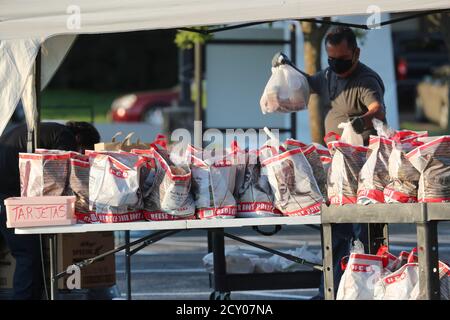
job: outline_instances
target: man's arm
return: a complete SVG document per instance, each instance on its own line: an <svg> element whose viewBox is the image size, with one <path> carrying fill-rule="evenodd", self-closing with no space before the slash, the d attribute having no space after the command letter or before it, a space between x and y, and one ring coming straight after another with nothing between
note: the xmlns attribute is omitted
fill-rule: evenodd
<svg viewBox="0 0 450 320"><path fill-rule="evenodd" d="M383 97L384 93L382 88L376 78L372 77L367 77L361 81L360 86L360 98L361 102L365 105L368 110L366 113L352 120L353 127L357 133L362 133L365 128L372 128L373 126L372 119L376 118L380 120L385 120L385 110Z"/></svg>
<svg viewBox="0 0 450 320"><path fill-rule="evenodd" d="M374 101L369 105L367 106L368 110L362 117L364 119L365 127L369 127L367 128L373 127L372 118L376 118L380 120L384 120L385 118L385 113L384 108L379 101Z"/></svg>

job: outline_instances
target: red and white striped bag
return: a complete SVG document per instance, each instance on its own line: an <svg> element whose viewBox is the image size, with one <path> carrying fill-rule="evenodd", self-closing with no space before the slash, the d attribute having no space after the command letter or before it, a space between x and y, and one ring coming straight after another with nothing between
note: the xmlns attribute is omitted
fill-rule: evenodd
<svg viewBox="0 0 450 320"><path fill-rule="evenodd" d="M21 192L21 196L25 197L42 196L62 196L67 194L68 190L69 166L70 153L61 151L57 153L45 150L40 153L19 153L19 165Z"/></svg>
<svg viewBox="0 0 450 320"><path fill-rule="evenodd" d="M114 223L138 221L144 220L140 209L142 200L140 186L140 180L141 166L147 163L146 159L137 155L126 152L90 152L89 157L90 161L89 194L90 210L95 209L97 220L104 223Z"/></svg>
<svg viewBox="0 0 450 320"><path fill-rule="evenodd" d="M265 168L272 191L275 199L274 203L276 208L282 212L285 216L296 216L315 215L320 214L320 205L324 202L323 197L318 186L311 167L301 149L297 148L283 152L267 159L262 162L262 167Z"/></svg>
<svg viewBox="0 0 450 320"><path fill-rule="evenodd" d="M198 219L212 219L235 218L237 213L237 205L233 194L235 190L236 174L236 151L226 152L216 155L209 154L205 151L196 150L195 154L191 153L191 167L193 182L193 191L195 202L196 212Z"/></svg>
<svg viewBox="0 0 450 320"><path fill-rule="evenodd" d="M95 210L89 210L89 182L90 168L89 157L78 154L73 154L70 160L70 168L69 185L70 193L76 196L75 207L75 214L78 223L91 223L98 222Z"/></svg>
<svg viewBox="0 0 450 320"><path fill-rule="evenodd" d="M243 173L239 170L237 171L236 182L235 196L237 203L237 217L243 218L256 217L267 217L282 216L282 213L273 205L274 198L268 179L267 175L263 173L261 166L261 152L267 147L264 147L258 150L251 150L245 153L245 162L246 162Z"/></svg>
<svg viewBox="0 0 450 320"><path fill-rule="evenodd" d="M159 145L154 143L151 150L133 150L133 152L137 152L148 159L155 166L156 170L151 170L145 181L143 211L144 216L146 220L154 221L171 220L183 220L195 218L195 206L193 198L190 192L191 188L192 173L188 165L175 165L170 159L169 154L164 145Z"/></svg>
<svg viewBox="0 0 450 320"><path fill-rule="evenodd" d="M382 277L384 273L385 263L386 259L382 256L359 253L351 253L347 264L342 264L342 267L345 271L341 278L336 298L338 300L373 300L374 298L375 287Z"/></svg>
<svg viewBox="0 0 450 320"><path fill-rule="evenodd" d="M450 136L441 136L439 137L418 138L425 143L409 152L406 157L420 173L420 176L418 190L418 202L450 202Z"/></svg>

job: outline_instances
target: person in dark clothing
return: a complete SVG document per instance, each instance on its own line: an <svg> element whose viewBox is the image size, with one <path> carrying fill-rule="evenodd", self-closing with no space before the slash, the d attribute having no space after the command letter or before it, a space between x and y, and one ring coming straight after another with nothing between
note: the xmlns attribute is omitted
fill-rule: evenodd
<svg viewBox="0 0 450 320"><path fill-rule="evenodd" d="M327 112L325 120L325 133L334 132L341 135L343 130L337 127L341 123L350 121L356 133L361 134L366 146L370 135L377 135L372 123L372 119L376 118L386 123L386 110L383 97L385 89L381 77L369 67L359 61L360 51L358 47L355 34L349 27L338 26L331 29L325 37L325 42L329 67L311 76L292 66L307 78L312 93L319 94ZM335 224L333 228L333 241L334 287L336 291L343 273L340 267L340 260L349 254L352 240L359 239L368 249L368 230L367 225L359 224ZM273 58L272 63L274 67L286 63L293 65L286 56L278 52ZM319 294L316 298L323 299L323 279L319 290Z"/></svg>
<svg viewBox="0 0 450 320"><path fill-rule="evenodd" d="M16 265L13 282L13 299L23 300L28 299L41 299L43 291L43 280L40 241L39 235L20 235L14 233L14 229L6 227L6 210L4 204L5 198L20 196L20 182L18 153L27 151L27 126L23 123L0 137L0 176L3 180L0 184L0 230L16 261ZM85 122L69 122L64 125L56 123L41 123L38 148L83 152L87 149L94 149L94 144L100 142L100 135L93 125Z"/></svg>

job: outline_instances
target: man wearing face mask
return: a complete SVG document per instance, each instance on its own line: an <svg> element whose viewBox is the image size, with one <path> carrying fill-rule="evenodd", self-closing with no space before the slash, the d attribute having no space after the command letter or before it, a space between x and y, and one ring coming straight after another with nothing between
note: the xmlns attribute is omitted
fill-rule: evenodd
<svg viewBox="0 0 450 320"><path fill-rule="evenodd" d="M364 144L368 145L369 135L376 135L372 122L373 117L379 119L386 123L384 99L384 84L379 75L369 67L359 61L360 50L357 46L356 37L353 31L348 27L337 26L331 29L325 37L325 43L329 66L324 70L320 71L313 75L309 75L296 68L283 53L279 53L274 56L271 64L275 67L281 64L289 64L306 77L313 93L319 94L327 112L325 120L325 133L334 132L342 135L342 129L338 128L339 124L350 120L355 131L363 136ZM362 241L367 252L368 244L368 234L367 225L359 224L339 224L333 226L333 241L334 287L337 291L342 274L340 266L341 259L349 254L352 240L357 239ZM323 278L321 285L317 299L324 299Z"/></svg>
<svg viewBox="0 0 450 320"><path fill-rule="evenodd" d="M342 129L338 128L339 124L350 120L355 131L363 136L366 146L371 134L376 134L372 124L372 119L376 118L386 122L384 100L384 84L379 75L369 67L359 61L360 50L357 46L356 37L353 31L348 27L337 26L333 28L326 34L325 41L329 67L313 75L309 75L297 69L301 73L307 77L312 92L319 94L327 111L325 122L325 133L334 132L342 135ZM277 53L271 62L274 67L284 63L293 65L285 55Z"/></svg>

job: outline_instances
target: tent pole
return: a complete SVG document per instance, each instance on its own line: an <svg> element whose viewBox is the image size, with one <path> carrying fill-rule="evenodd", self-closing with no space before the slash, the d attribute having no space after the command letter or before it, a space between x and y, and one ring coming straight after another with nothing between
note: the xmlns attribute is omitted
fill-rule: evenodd
<svg viewBox="0 0 450 320"><path fill-rule="evenodd" d="M289 27L290 35L290 56L291 62L295 65L297 64L296 59L297 52L296 48L297 44L296 37L296 28L295 24L291 23ZM290 123L291 131L291 137L296 140L297 134L296 136L297 130L297 114L298 113L294 112L290 114L291 120L290 118L291 125Z"/></svg>
<svg viewBox="0 0 450 320"><path fill-rule="evenodd" d="M36 112L36 116L34 125L33 140L34 138L33 145L33 153L39 146L40 130L39 125L40 127L41 114L40 116L41 110L41 48L39 48L38 53L36 57L35 64L35 94Z"/></svg>
<svg viewBox="0 0 450 320"><path fill-rule="evenodd" d="M203 120L203 108L202 104L203 92L203 47L201 43L196 42L194 50L194 76L195 80L196 96L194 118L196 122L194 126L194 146L201 148L203 147L203 133L204 127Z"/></svg>

